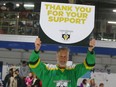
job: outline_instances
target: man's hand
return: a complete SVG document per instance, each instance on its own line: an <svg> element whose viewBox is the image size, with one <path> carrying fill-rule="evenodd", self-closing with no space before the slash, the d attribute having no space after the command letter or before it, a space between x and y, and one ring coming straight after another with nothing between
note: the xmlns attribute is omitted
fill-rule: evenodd
<svg viewBox="0 0 116 87"><path fill-rule="evenodd" d="M92 52L95 46L96 40L95 39L91 39L89 43L88 51L89 50L91 52Z"/></svg>
<svg viewBox="0 0 116 87"><path fill-rule="evenodd" d="M35 43L35 51L39 51L39 50L41 46L41 42L40 38L36 38Z"/></svg>

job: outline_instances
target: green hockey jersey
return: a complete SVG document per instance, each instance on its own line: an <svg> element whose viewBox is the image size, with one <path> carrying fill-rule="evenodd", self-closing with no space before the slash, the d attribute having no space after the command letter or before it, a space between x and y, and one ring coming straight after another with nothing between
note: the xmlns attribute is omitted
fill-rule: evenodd
<svg viewBox="0 0 116 87"><path fill-rule="evenodd" d="M60 69L57 65L48 64L44 64L43 61L42 63L39 57L39 51L38 53L34 51L33 51L30 57L29 62L29 67L31 68L32 72L36 74L38 78L42 81L42 87L77 87L77 80L87 72L93 68L95 64L95 53L93 52L89 52L88 50L86 58L82 64L78 64L74 65L74 64L70 66L68 66L64 69Z"/></svg>

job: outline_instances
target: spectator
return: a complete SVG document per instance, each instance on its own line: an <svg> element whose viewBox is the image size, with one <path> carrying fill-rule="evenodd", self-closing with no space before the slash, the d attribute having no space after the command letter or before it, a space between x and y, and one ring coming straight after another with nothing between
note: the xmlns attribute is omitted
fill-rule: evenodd
<svg viewBox="0 0 116 87"><path fill-rule="evenodd" d="M33 80L32 87L42 87L42 85L40 79L39 80L35 74L33 74Z"/></svg>
<svg viewBox="0 0 116 87"><path fill-rule="evenodd" d="M26 87L31 87L32 86L33 76L33 75L30 71L29 75L25 78Z"/></svg>
<svg viewBox="0 0 116 87"><path fill-rule="evenodd" d="M11 68L10 70L9 68L9 73L5 76L4 83L4 87L9 87L10 81L10 77L12 76L13 72L13 68Z"/></svg>
<svg viewBox="0 0 116 87"><path fill-rule="evenodd" d="M81 83L80 87L86 87L87 81L86 79L83 79L82 83Z"/></svg>
<svg viewBox="0 0 116 87"><path fill-rule="evenodd" d="M30 71L29 67L28 66L26 61L22 61L22 64L20 68L20 72L19 73L22 78L25 78L28 74Z"/></svg>
<svg viewBox="0 0 116 87"><path fill-rule="evenodd" d="M83 79L82 83L81 83L80 87L90 87L90 85L87 79Z"/></svg>
<svg viewBox="0 0 116 87"><path fill-rule="evenodd" d="M15 70L16 76L17 77L15 77L17 81L17 87L22 87L22 80L20 76L19 75L19 69L17 69Z"/></svg>
<svg viewBox="0 0 116 87"><path fill-rule="evenodd" d="M22 64L20 68L19 74L22 80L22 87L26 87L25 80L26 75L27 76L30 71L29 67L28 66L26 61L22 61Z"/></svg>
<svg viewBox="0 0 116 87"><path fill-rule="evenodd" d="M15 77L17 76L14 70L13 73L11 77L10 78L10 83L8 87L17 87L17 79Z"/></svg>
<svg viewBox="0 0 116 87"><path fill-rule="evenodd" d="M90 82L90 87L98 87L96 84L94 79L91 79Z"/></svg>

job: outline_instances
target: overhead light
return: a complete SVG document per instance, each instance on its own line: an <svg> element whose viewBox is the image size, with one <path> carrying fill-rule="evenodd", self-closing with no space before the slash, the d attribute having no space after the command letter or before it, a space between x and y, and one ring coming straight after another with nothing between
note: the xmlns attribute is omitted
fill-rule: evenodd
<svg viewBox="0 0 116 87"><path fill-rule="evenodd" d="M109 24L116 24L116 21L108 21Z"/></svg>
<svg viewBox="0 0 116 87"><path fill-rule="evenodd" d="M6 3L3 3L3 5L6 5Z"/></svg>
<svg viewBox="0 0 116 87"><path fill-rule="evenodd" d="M24 4L24 7L34 7L34 4Z"/></svg>
<svg viewBox="0 0 116 87"><path fill-rule="evenodd" d="M116 9L114 9L113 12L116 12Z"/></svg>
<svg viewBox="0 0 116 87"><path fill-rule="evenodd" d="M34 5L35 4L24 4L24 7L32 7L33 9ZM16 3L16 7L19 7L21 5L17 4Z"/></svg>
<svg viewBox="0 0 116 87"><path fill-rule="evenodd" d="M19 7L19 4L16 4L16 7Z"/></svg>

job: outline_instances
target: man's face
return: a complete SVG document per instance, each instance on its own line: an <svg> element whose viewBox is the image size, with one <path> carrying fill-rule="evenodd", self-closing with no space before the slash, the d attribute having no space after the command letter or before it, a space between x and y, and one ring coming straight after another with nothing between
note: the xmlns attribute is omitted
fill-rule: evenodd
<svg viewBox="0 0 116 87"><path fill-rule="evenodd" d="M23 66L24 67L28 64L25 63L21 65Z"/></svg>
<svg viewBox="0 0 116 87"><path fill-rule="evenodd" d="M65 50L60 50L62 51L58 52L57 57L57 62L59 67L66 67L66 64L69 58L69 52Z"/></svg>
<svg viewBox="0 0 116 87"><path fill-rule="evenodd" d="M15 71L16 74L19 74L19 71Z"/></svg>

